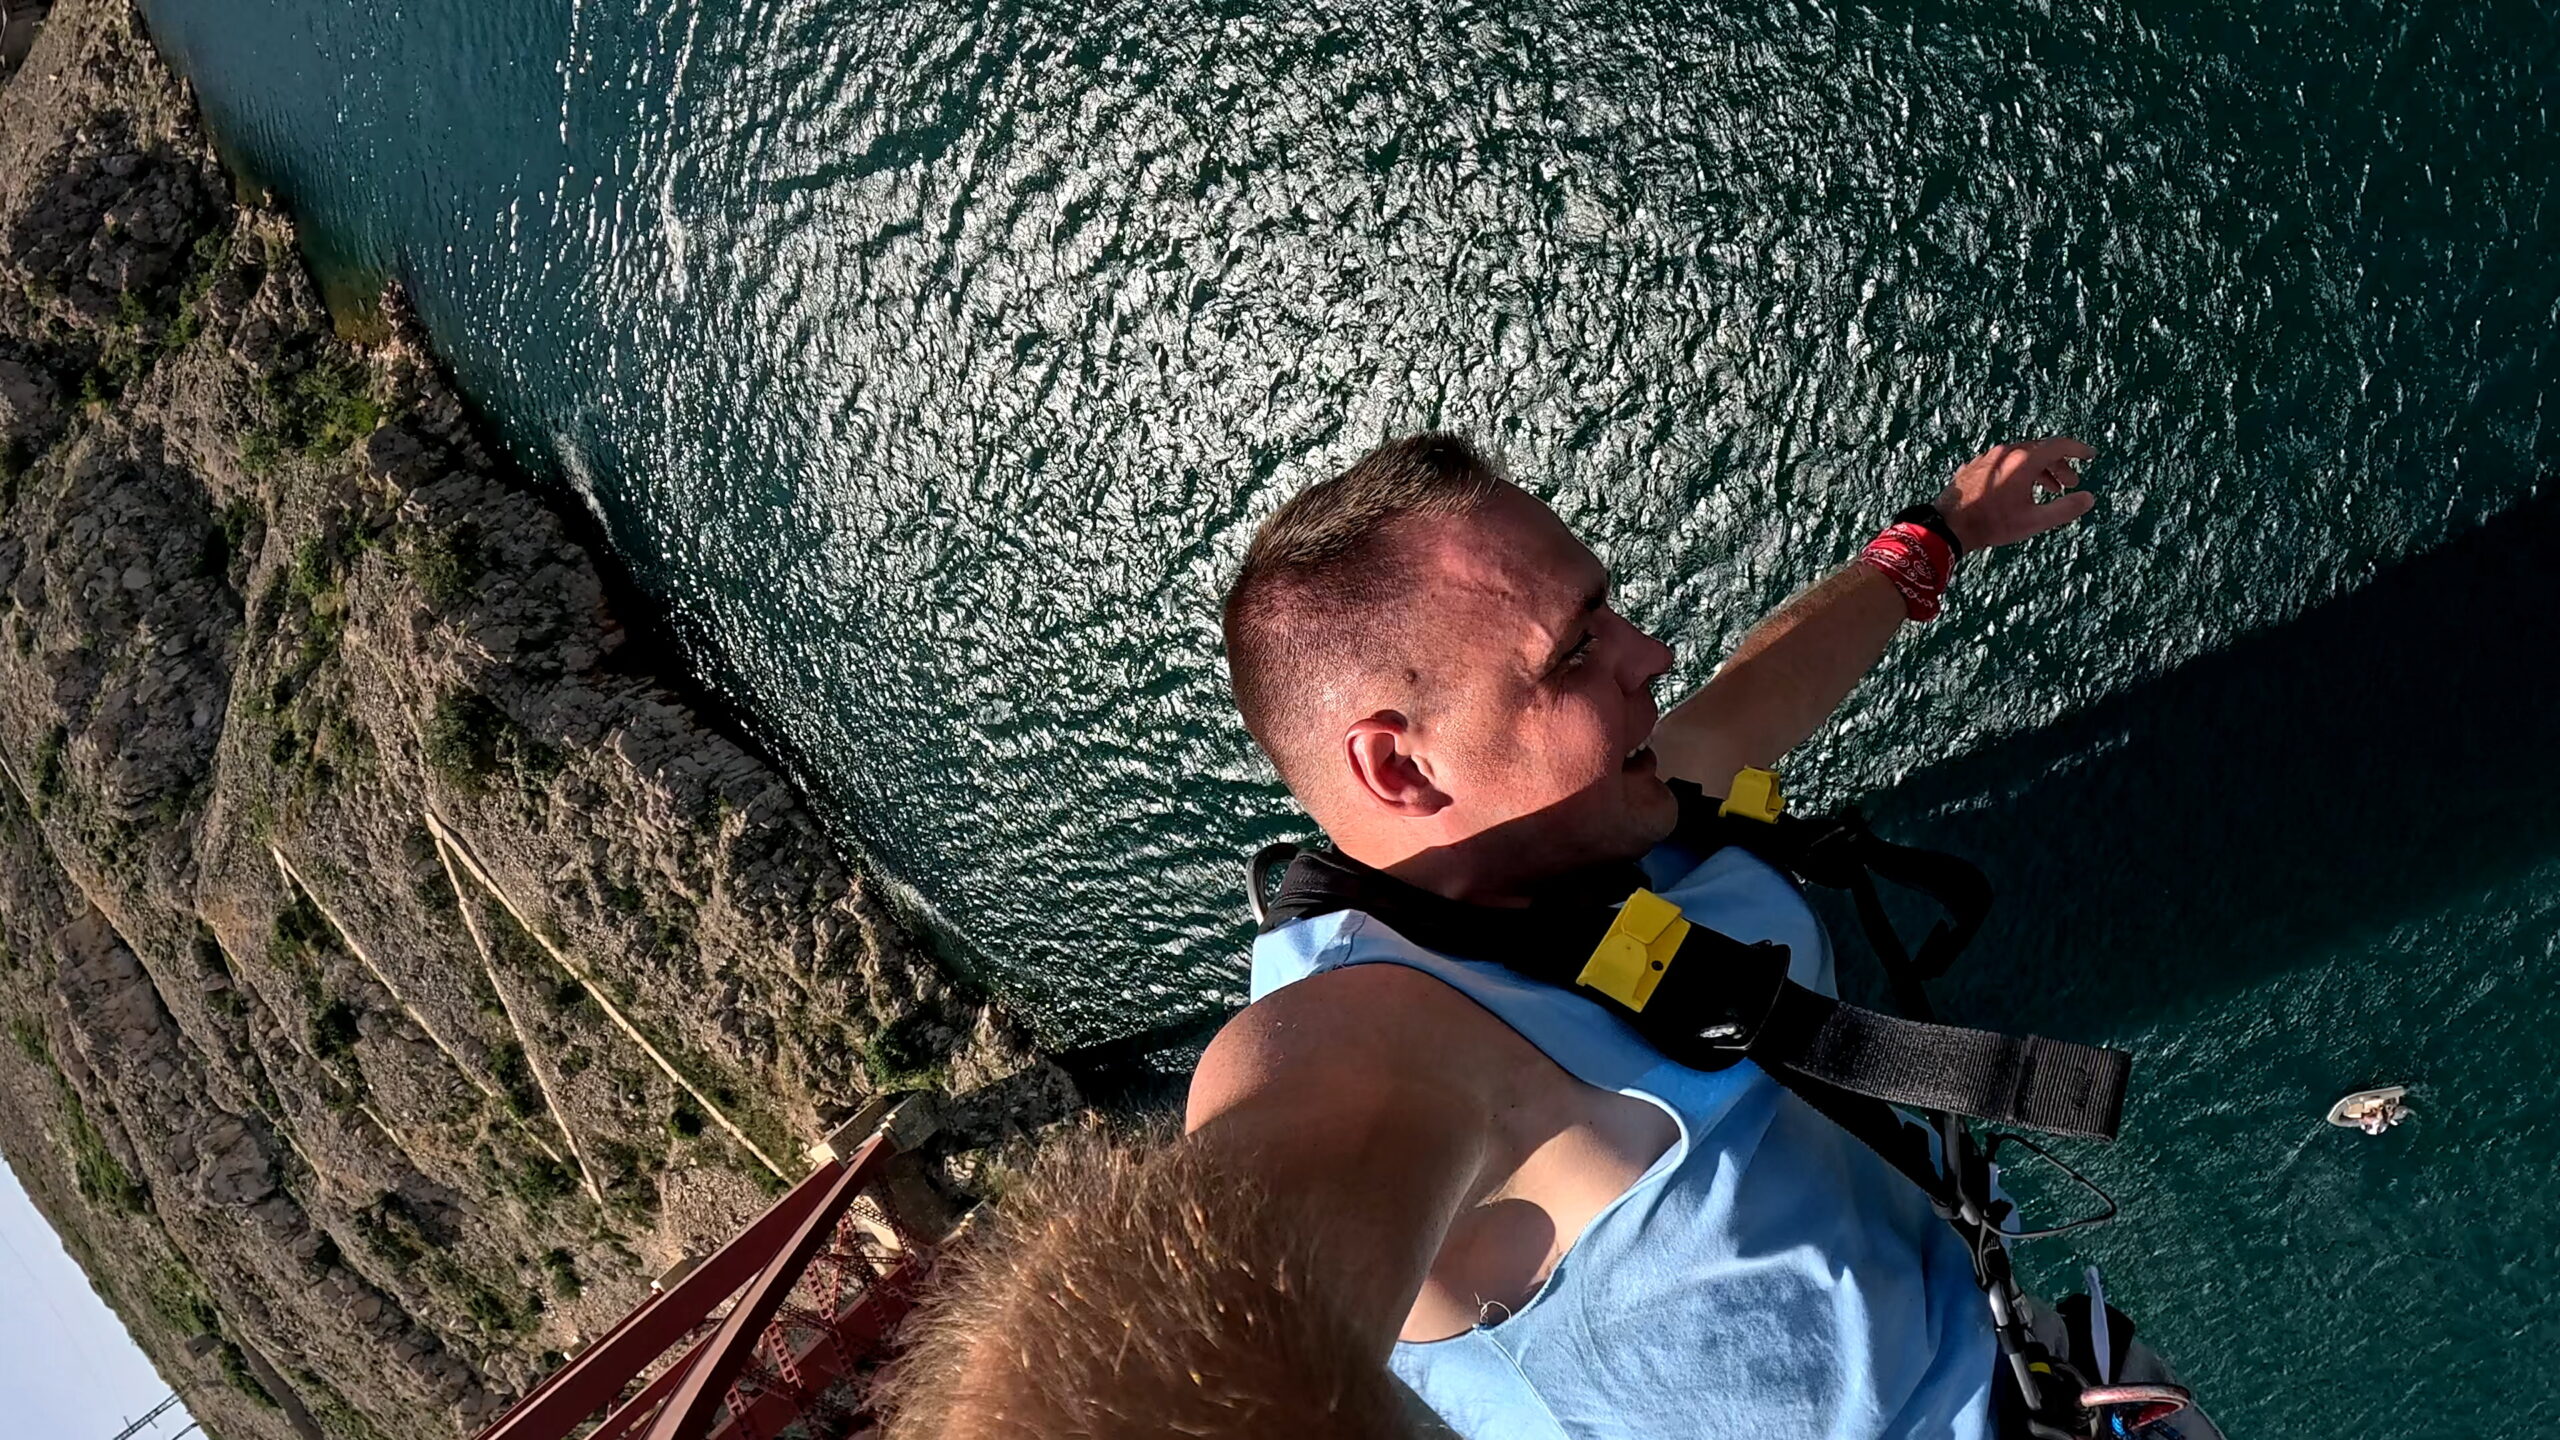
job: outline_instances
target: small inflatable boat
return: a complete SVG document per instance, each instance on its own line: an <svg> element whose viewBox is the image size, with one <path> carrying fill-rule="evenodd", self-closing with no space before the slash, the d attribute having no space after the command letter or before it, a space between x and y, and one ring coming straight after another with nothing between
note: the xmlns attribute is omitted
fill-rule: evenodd
<svg viewBox="0 0 2560 1440"><path fill-rule="evenodd" d="M2403 1120L2410 1111L2402 1099L2406 1093L2406 1086L2388 1086L2354 1092L2338 1100L2328 1111L2327 1120L2333 1126L2363 1130L2369 1134L2378 1134Z"/></svg>

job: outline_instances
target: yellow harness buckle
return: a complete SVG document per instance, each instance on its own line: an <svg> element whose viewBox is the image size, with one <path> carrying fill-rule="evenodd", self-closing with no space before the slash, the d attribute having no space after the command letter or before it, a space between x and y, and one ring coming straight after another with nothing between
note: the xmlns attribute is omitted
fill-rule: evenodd
<svg viewBox="0 0 2560 1440"><path fill-rule="evenodd" d="M1666 967L1692 929L1678 907L1649 890L1638 889L1626 901L1577 978L1577 984L1597 991L1641 1013L1661 979Z"/></svg>
<svg viewBox="0 0 2560 1440"><path fill-rule="evenodd" d="M1728 796L1719 807L1718 816L1740 816L1772 824L1784 810L1785 800L1780 790L1779 777L1774 771L1745 767L1736 774Z"/></svg>

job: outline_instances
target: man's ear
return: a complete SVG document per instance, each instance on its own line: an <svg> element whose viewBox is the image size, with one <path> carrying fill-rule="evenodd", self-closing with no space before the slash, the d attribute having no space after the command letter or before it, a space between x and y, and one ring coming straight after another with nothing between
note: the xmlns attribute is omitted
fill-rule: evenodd
<svg viewBox="0 0 2560 1440"><path fill-rule="evenodd" d="M1395 814L1417 818L1437 813L1451 803L1451 798L1434 785L1427 768L1415 753L1409 722L1399 711L1381 711L1352 723L1342 737L1348 764L1359 786L1375 802Z"/></svg>

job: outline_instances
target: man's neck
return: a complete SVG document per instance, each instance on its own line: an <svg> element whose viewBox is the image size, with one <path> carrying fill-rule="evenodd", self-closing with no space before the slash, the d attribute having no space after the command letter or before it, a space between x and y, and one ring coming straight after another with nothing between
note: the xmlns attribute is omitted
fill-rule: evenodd
<svg viewBox="0 0 2560 1440"><path fill-rule="evenodd" d="M1490 856L1463 844L1383 856L1335 838L1336 851L1403 883L1452 901L1489 908L1515 909L1558 900L1613 903L1624 898L1631 884L1642 883L1634 861L1603 858L1565 867L1499 867L1486 863Z"/></svg>
<svg viewBox="0 0 2560 1440"><path fill-rule="evenodd" d="M1531 886L1503 876L1486 874L1483 867L1470 861L1462 846L1430 849L1410 854L1389 864L1377 864L1351 851L1344 852L1405 883L1453 901L1495 908L1523 908L1531 903Z"/></svg>

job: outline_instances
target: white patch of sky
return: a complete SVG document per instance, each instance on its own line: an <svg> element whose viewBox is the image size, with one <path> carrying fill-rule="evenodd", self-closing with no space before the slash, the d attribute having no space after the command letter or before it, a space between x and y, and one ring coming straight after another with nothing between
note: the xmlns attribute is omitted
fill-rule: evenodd
<svg viewBox="0 0 2560 1440"><path fill-rule="evenodd" d="M73 1440L108 1440L161 1401L169 1389L63 1247L10 1168L0 1164L0 1409L10 1433ZM180 1405L140 1432L138 1440L174 1437L192 1423Z"/></svg>

